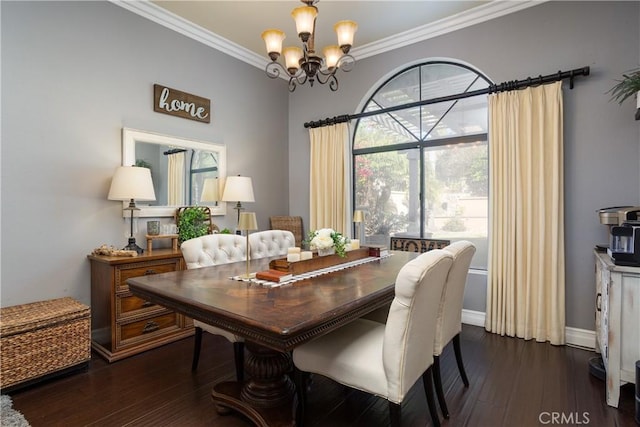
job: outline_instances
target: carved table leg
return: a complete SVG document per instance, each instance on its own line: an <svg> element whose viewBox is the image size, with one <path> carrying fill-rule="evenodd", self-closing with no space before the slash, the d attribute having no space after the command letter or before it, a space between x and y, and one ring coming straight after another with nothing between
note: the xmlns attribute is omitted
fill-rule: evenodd
<svg viewBox="0 0 640 427"><path fill-rule="evenodd" d="M249 379L243 383L235 382L224 382L216 384L213 388L212 395L214 401L218 407L233 409L243 414L253 421L257 426L294 426L295 414L297 403L294 385L287 374L292 370L292 362L289 354L280 352L264 347L252 342L247 341L244 346L248 351L245 367Z"/></svg>

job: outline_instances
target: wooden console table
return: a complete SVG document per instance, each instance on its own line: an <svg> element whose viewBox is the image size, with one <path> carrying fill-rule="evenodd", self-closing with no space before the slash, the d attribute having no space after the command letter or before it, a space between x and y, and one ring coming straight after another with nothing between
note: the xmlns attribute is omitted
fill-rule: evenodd
<svg viewBox="0 0 640 427"><path fill-rule="evenodd" d="M158 249L152 252L133 257L118 257L94 255L88 255L91 265L91 344L93 349L110 362L122 359L149 349L193 335L194 331L193 320L164 307L135 296L130 292L126 280L133 277L147 276L185 269L181 252L168 249Z"/></svg>

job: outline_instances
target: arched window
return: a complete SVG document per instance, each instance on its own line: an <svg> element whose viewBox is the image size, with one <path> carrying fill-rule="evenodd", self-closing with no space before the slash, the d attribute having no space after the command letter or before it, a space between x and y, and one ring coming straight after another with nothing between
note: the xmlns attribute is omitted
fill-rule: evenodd
<svg viewBox="0 0 640 427"><path fill-rule="evenodd" d="M406 68L385 81L364 105L362 112L381 112L360 119L356 122L353 141L354 207L365 212L365 242L389 245L390 236L456 240L472 240L478 249L472 267L486 269L487 259L488 197L487 94L449 101L440 99L485 88L491 83L489 79L467 65L446 61L429 61ZM417 102L422 105L402 107Z"/></svg>

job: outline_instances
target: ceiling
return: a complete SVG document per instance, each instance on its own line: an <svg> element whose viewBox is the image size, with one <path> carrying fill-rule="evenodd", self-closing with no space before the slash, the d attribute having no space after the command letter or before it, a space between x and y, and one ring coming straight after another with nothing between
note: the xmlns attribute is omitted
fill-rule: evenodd
<svg viewBox="0 0 640 427"><path fill-rule="evenodd" d="M357 59L377 54L532 6L544 2L539 0L474 0L470 1L456 0L371 1L357 0L321 0L316 5L318 12L316 27L316 50L321 52L322 47L337 42L333 26L336 21L347 19L358 22L352 53ZM260 1L252 0L204 0L142 1L126 2L111 0L116 4L155 21L256 66L263 67L268 62L261 34L265 29L276 28L283 30L287 36L283 45L300 45L290 13L295 7L302 6L301 1L291 0Z"/></svg>

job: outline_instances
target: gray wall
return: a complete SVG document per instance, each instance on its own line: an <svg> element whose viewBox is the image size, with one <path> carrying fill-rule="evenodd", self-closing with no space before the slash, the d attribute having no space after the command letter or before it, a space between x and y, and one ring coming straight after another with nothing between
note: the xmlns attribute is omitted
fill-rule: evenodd
<svg viewBox="0 0 640 427"><path fill-rule="evenodd" d="M308 176L309 136L302 123L348 113L355 113L372 88L376 88L385 77L407 64L425 59L446 57L472 64L496 83L587 66L591 66L591 76L577 79L573 91L564 86L565 116L566 316L567 326L593 330L595 289L593 246L607 241L607 228L599 223L596 210L602 207L640 203L640 176L639 172L640 144L639 122L633 120L635 104L631 101L621 106L610 101L606 93L622 73L639 66L639 44L640 2L561 2L553 1L394 51L358 61L353 72L339 75L340 89L334 94L324 87L297 89L290 99L289 118L289 144L290 214L302 215L308 225ZM470 280L464 308L485 312L486 278Z"/></svg>
<svg viewBox="0 0 640 427"><path fill-rule="evenodd" d="M632 119L635 107L631 101L622 106L609 102L607 92L617 77L640 64L640 5L636 2L549 2L517 13L357 62L353 72L340 75L340 90L335 94L323 86L299 88L289 96L284 82L266 79L262 71L186 38L112 4L103 2L1 2L0 6L2 62L1 217L1 306L66 296L89 303L89 266L85 255L101 244L124 245L126 232L119 203L106 200L111 177L121 158L120 132L123 126L227 144L229 173L253 176L257 203L246 205L257 212L260 228L267 228L269 215L284 214L301 215L308 225L308 134L302 123L354 111L382 79L405 65L429 58L451 58L470 63L496 82L591 65L592 76L578 79L572 92L565 87L565 159L567 270L567 326L593 330L594 283L592 246L607 239L606 228L598 223L596 209L617 204L640 204L640 126ZM152 84L159 83L211 99L213 116L209 125L152 112ZM485 280L472 279L464 302L467 309L484 311ZM230 208L226 216L214 218L219 227L233 227L235 212Z"/></svg>
<svg viewBox="0 0 640 427"><path fill-rule="evenodd" d="M128 127L226 144L228 153L228 173L252 176L256 202L245 206L256 211L260 228L268 229L268 216L287 213L288 191L287 158L281 154L287 150L288 94L285 83L268 79L262 71L107 2L13 2L1 1L2 100L1 195L1 305L5 306L71 295L85 303L90 303L90 272L86 255L103 243L120 247L126 244L126 231L119 202L106 200L113 171L121 162L121 128ZM154 82L211 99L212 123L205 124L152 112ZM230 206L227 215L213 220L221 227L234 227L236 213ZM144 223L140 223L138 241L143 243Z"/></svg>

